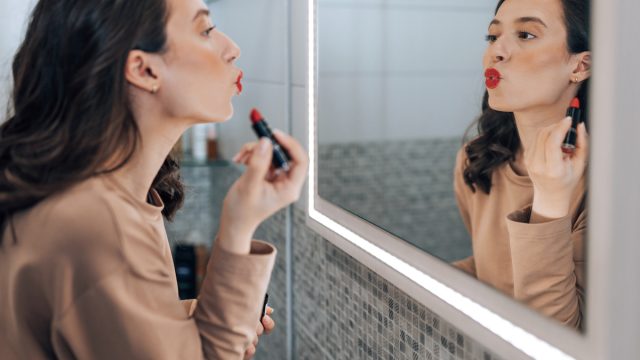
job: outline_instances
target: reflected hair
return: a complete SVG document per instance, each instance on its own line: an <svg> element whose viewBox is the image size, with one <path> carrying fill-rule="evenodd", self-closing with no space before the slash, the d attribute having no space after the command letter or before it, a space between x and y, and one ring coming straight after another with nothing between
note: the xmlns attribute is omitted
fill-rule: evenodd
<svg viewBox="0 0 640 360"><path fill-rule="evenodd" d="M32 12L25 37L13 60L12 71L14 81L6 120L0 127L0 231L10 225L14 241L17 241L11 220L13 214L32 207L48 197L91 177L112 172L123 167L131 158L140 142L140 132L134 119L124 71L129 52L135 48L150 53L164 53L167 49L166 25L169 11L165 0L93 0L40 0ZM169 154L152 183L152 188L158 192L165 205L163 215L170 221L183 202L184 193L177 162Z"/></svg>
<svg viewBox="0 0 640 360"><path fill-rule="evenodd" d="M489 93L485 91L482 102L482 113L471 125L465 135L465 139L469 139L469 133L474 127L478 134L464 146L467 160L463 170L464 181L474 193L477 188L489 195L492 185L491 178L494 170L509 161L514 161L521 144L513 113L496 111L489 106ZM564 21L567 32L567 47L570 54L575 54L590 50L590 17L589 0L557 0L561 1L564 14ZM580 101L583 117L586 125L588 117L588 87L589 81L585 80L580 86L577 95ZM496 14L506 0L499 0L495 12Z"/></svg>

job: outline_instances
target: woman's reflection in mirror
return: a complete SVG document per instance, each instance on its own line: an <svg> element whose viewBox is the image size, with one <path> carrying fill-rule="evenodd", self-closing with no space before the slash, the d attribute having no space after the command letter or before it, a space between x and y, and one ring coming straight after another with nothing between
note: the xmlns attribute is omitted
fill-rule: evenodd
<svg viewBox="0 0 640 360"><path fill-rule="evenodd" d="M585 122L588 115L589 104L587 94L591 65L589 38L589 0L503 0L498 3L494 19L489 24L486 49L483 60L488 89L484 96L482 113L476 122L478 133L470 137L458 153L454 177L454 187L460 212L472 239L473 256L453 263L468 273L544 314L572 327L580 328L583 318L585 283L585 265L584 242L586 235L586 167L588 155L588 137L584 122L577 127L577 149L572 155L563 153L560 147L572 123L564 114L575 96L579 99Z"/></svg>

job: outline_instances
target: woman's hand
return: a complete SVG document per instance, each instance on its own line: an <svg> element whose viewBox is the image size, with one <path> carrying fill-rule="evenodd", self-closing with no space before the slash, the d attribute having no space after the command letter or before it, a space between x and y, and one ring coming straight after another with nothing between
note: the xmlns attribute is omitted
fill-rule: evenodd
<svg viewBox="0 0 640 360"><path fill-rule="evenodd" d="M567 117L560 122L540 130L536 139L525 154L525 163L529 176L533 182L534 192L532 211L541 216L554 219L563 217L568 214L572 197L585 171L588 155L588 137L584 123L580 123L577 128L577 139L575 151L571 156L562 152L561 146L571 125L571 118Z"/></svg>
<svg viewBox="0 0 640 360"><path fill-rule="evenodd" d="M275 327L275 323L270 316L273 312L273 309L267 305L266 314L262 319L261 323L258 324L256 331L256 336L253 342L246 351L244 358L246 360L251 359L255 355L257 346L259 341L259 337L264 333L268 335L272 332Z"/></svg>
<svg viewBox="0 0 640 360"><path fill-rule="evenodd" d="M257 143L246 145L233 160L246 165L246 171L231 187L224 200L221 217L219 237L220 244L225 250L235 253L245 254L249 253L251 237L259 224L277 211L298 200L305 180L308 164L308 158L305 150L294 138L276 129L273 134L282 147L287 150L291 158L290 164L291 168L288 172L278 172L271 168L272 152L272 145L269 139L263 138Z"/></svg>

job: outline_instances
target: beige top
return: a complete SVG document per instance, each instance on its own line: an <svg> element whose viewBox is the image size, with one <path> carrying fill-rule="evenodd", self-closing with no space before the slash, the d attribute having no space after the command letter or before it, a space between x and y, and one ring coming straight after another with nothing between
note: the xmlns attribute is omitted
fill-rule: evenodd
<svg viewBox="0 0 640 360"><path fill-rule="evenodd" d="M208 265L207 274L197 301L179 301L173 262L161 213L162 207L139 201L111 176L102 176L89 179L60 194L51 196L27 211L15 214L13 222L17 237L15 244L8 225L5 229L0 256L0 359L240 359L255 336L264 296L276 256L276 249L263 242L253 241L250 255L231 254L215 247ZM163 204L158 195L154 193L154 203Z"/></svg>
<svg viewBox="0 0 640 360"><path fill-rule="evenodd" d="M581 181L574 195L569 214L561 219L546 219L532 212L533 186L529 177L517 175L508 162L493 172L491 191L488 195L478 189L474 192L464 183L463 170L466 159L464 151L460 150L457 157L454 178L454 188L460 212L472 240L473 256L453 264L481 280L544 314L573 327L579 327L581 323L585 289L584 239L586 235L586 212L585 176Z"/></svg>

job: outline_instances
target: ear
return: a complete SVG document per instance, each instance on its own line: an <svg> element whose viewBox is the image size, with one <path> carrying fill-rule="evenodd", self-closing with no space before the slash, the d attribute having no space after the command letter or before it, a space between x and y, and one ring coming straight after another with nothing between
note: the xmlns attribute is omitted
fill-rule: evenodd
<svg viewBox="0 0 640 360"><path fill-rule="evenodd" d="M577 78L581 82L586 80L590 78L591 74L591 65L592 67L591 53L590 51L586 51L581 53L574 55L576 60L576 64L572 73L572 78Z"/></svg>
<svg viewBox="0 0 640 360"><path fill-rule="evenodd" d="M132 50L129 53L125 67L125 78L130 84L144 91L153 93L159 89L161 81L158 69L151 55L140 50Z"/></svg>

